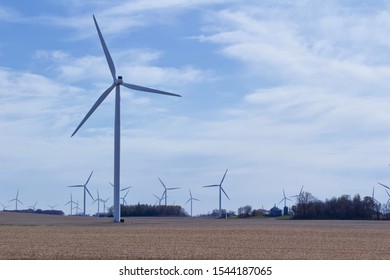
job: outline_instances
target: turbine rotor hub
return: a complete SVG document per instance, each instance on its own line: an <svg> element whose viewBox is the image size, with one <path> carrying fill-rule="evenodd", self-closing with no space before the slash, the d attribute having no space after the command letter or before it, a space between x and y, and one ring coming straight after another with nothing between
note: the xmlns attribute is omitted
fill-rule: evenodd
<svg viewBox="0 0 390 280"><path fill-rule="evenodd" d="M123 84L123 80L122 76L118 76L118 78L116 80L116 84L118 85Z"/></svg>

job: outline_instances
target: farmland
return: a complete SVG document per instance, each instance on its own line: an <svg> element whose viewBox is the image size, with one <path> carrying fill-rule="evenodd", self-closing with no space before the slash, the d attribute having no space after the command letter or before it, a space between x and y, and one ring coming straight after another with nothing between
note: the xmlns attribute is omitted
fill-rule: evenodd
<svg viewBox="0 0 390 280"><path fill-rule="evenodd" d="M0 259L139 259L189 259L267 259L276 260L291 259L390 259L390 225L389 221L288 220L268 218L250 219L173 218L126 218L124 223L114 224L111 218L81 217L72 217L5 212L0 212Z"/></svg>

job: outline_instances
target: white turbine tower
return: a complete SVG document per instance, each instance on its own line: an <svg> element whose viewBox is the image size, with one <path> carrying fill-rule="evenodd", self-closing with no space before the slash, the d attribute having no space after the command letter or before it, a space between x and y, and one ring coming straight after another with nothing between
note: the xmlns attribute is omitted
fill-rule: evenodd
<svg viewBox="0 0 390 280"><path fill-rule="evenodd" d="M87 191L88 193L92 199L94 199L91 194L87 187L87 185L93 173L93 171L92 171L85 184L83 185L73 185L68 187L74 188L72 187L77 188L83 188L84 190L84 212L83 214L85 217L86 213L86 195Z"/></svg>
<svg viewBox="0 0 390 280"><path fill-rule="evenodd" d="M216 184L212 185L203 186L204 188L213 187L219 187L219 215L222 216L221 197L222 197L221 195L222 191L229 200L231 199L229 197L223 188L222 185L226 175L228 171L228 168L225 172L221 181L220 184Z"/></svg>
<svg viewBox="0 0 390 280"><path fill-rule="evenodd" d="M18 189L17 194L15 198L8 201L8 202L15 201L15 209L17 212L18 208L18 202L22 204L23 206L23 203L18 199L19 191Z"/></svg>
<svg viewBox="0 0 390 280"><path fill-rule="evenodd" d="M114 138L114 210L114 222L120 222L120 174L120 85L134 90L180 97L180 95L175 94L154 89L140 86L123 82L122 76L116 76L116 70L112 59L105 42L95 17L93 16L94 21L106 59L113 79L113 84L106 90L103 93L98 99L87 114L73 133L72 136L75 135L80 128L87 120L90 116L99 106L115 87L115 115Z"/></svg>
<svg viewBox="0 0 390 280"><path fill-rule="evenodd" d="M189 189L190 196L190 200L189 198L185 204L188 204L186 203L190 202L191 210L191 218L193 215L193 210L192 212L193 208L193 203L194 199L196 201L201 201L198 199L193 197L191 192Z"/></svg>
<svg viewBox="0 0 390 280"><path fill-rule="evenodd" d="M177 187L174 188L170 187L172 188L167 188L160 178L158 176L159 181L160 181L164 188L164 192L163 193L162 198L165 197L165 206L167 206L167 191L170 190L181 189Z"/></svg>

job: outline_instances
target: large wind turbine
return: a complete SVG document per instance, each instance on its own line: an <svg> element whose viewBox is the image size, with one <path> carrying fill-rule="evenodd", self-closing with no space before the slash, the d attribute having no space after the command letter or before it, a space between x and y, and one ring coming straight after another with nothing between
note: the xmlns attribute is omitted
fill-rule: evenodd
<svg viewBox="0 0 390 280"><path fill-rule="evenodd" d="M175 94L154 89L123 82L122 76L116 76L116 70L112 59L105 42L95 17L93 16L94 21L106 59L113 79L113 84L106 90L103 93L98 99L87 114L73 133L72 136L75 135L80 128L110 93L115 87L115 115L114 138L114 210L114 222L120 222L120 159L120 87L121 85L130 89L146 92L181 97L180 95Z"/></svg>
<svg viewBox="0 0 390 280"><path fill-rule="evenodd" d="M83 188L84 190L84 212L83 214L85 217L86 213L86 195L87 191L89 195L92 199L94 199L87 187L87 185L93 173L93 171L92 171L85 184L83 185L73 185L68 187L76 187Z"/></svg>
<svg viewBox="0 0 390 280"><path fill-rule="evenodd" d="M167 194L168 190L170 190L181 189L177 187L174 188L170 187L172 188L167 188L160 178L158 176L159 181L160 181L164 188L164 192L163 193L162 198L165 197L165 206L167 206Z"/></svg>
<svg viewBox="0 0 390 280"><path fill-rule="evenodd" d="M193 215L193 210L192 212L193 207L193 203L194 199L196 201L201 201L198 199L193 197L191 191L192 190L189 190L190 196L190 200L189 198L185 204L188 204L186 203L190 202L191 210L191 218Z"/></svg>
<svg viewBox="0 0 390 280"><path fill-rule="evenodd" d="M15 201L15 209L17 212L18 208L18 202L22 204L23 206L23 203L18 199L19 191L18 189L17 193L16 198L10 200L7 202Z"/></svg>
<svg viewBox="0 0 390 280"><path fill-rule="evenodd" d="M229 200L231 199L229 197L223 188L222 185L223 182L227 173L228 169L227 169L224 174L220 183L221 184L217 184L211 185L203 186L204 188L213 187L219 187L219 215L222 216L221 201L221 193L222 191Z"/></svg>

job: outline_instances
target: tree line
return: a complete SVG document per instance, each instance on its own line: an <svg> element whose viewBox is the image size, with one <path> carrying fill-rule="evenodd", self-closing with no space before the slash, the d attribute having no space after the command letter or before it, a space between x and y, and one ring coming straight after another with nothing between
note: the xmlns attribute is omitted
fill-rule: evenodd
<svg viewBox="0 0 390 280"><path fill-rule="evenodd" d="M292 206L291 208L294 213L294 218L299 219L389 219L390 217L389 204L382 205L372 197L366 196L363 199L358 193L352 197L349 195L343 195L337 198L335 197L322 201L318 199L309 192L304 192L298 196L296 205Z"/></svg>
<svg viewBox="0 0 390 280"><path fill-rule="evenodd" d="M188 214L181 206L171 205L155 205L141 204L139 203L135 205L121 205L121 216L125 217L136 216L188 216ZM113 210L112 206L109 210L109 215L112 216L113 214Z"/></svg>

